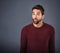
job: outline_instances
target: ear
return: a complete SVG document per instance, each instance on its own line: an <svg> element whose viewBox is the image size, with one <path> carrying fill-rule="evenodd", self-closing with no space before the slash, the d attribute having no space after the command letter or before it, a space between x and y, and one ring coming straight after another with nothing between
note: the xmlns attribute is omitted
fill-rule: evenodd
<svg viewBox="0 0 60 53"><path fill-rule="evenodd" d="M44 16L43 14L42 19L44 19L45 15Z"/></svg>

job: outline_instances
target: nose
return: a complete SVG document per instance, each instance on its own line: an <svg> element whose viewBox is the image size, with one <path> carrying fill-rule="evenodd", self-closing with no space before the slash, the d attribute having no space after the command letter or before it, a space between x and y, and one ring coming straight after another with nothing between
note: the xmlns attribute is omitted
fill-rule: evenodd
<svg viewBox="0 0 60 53"><path fill-rule="evenodd" d="M34 18L35 18L36 20L37 16L36 14Z"/></svg>

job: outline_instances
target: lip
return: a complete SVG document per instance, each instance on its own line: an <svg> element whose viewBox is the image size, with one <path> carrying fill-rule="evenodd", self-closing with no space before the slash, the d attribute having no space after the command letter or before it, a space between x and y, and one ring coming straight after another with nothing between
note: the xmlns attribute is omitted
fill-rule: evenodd
<svg viewBox="0 0 60 53"><path fill-rule="evenodd" d="M35 19L34 19L34 21L39 21Z"/></svg>

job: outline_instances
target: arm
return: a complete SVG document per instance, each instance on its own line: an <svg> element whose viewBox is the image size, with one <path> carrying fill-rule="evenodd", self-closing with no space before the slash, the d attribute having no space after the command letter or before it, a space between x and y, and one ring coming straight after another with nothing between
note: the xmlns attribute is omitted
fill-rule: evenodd
<svg viewBox="0 0 60 53"><path fill-rule="evenodd" d="M50 36L49 45L49 53L55 53L55 32L53 28L50 32Z"/></svg>
<svg viewBox="0 0 60 53"><path fill-rule="evenodd" d="M20 53L26 53L26 46L27 42L26 35L26 29L23 28L22 32L21 30L21 40L20 44L21 42L20 49Z"/></svg>

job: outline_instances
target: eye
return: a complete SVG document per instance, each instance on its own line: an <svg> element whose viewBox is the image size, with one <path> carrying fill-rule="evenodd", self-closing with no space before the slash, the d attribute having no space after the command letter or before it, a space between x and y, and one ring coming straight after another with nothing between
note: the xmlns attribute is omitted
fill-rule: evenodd
<svg viewBox="0 0 60 53"><path fill-rule="evenodd" d="M40 13L37 13L37 15L40 15Z"/></svg>
<svg viewBox="0 0 60 53"><path fill-rule="evenodd" d="M32 13L32 15L35 15L35 13Z"/></svg>

